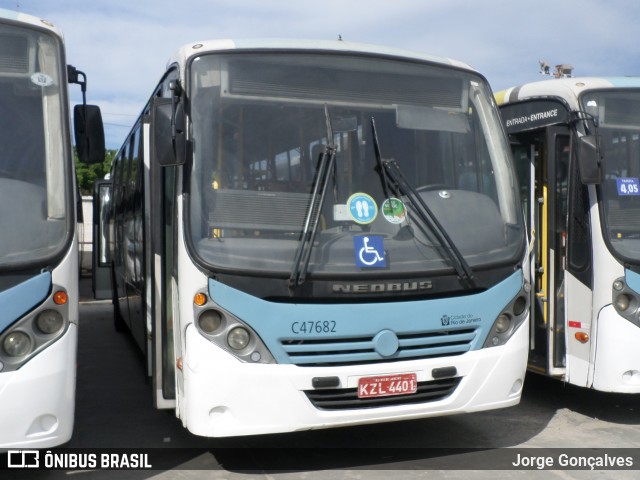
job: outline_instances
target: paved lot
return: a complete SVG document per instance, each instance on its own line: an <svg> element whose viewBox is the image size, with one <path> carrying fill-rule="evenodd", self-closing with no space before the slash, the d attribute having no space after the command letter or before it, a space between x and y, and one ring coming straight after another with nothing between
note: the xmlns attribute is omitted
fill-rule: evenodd
<svg viewBox="0 0 640 480"><path fill-rule="evenodd" d="M575 388L534 375L528 377L521 405L509 409L466 415L291 434L222 439L209 439L193 436L184 429L171 411L158 411L153 408L151 389L145 378L142 358L129 336L115 333L110 303L84 302L81 306L76 422L73 439L65 447L108 452L112 448L151 449L172 447L163 451L161 468L149 471L71 471L39 472L25 478L109 479L274 479L377 479L400 478L467 479L553 478L564 479L637 479L640 472L640 397L606 394ZM549 455L557 462L559 453L582 455L585 451L566 450L573 448L625 448L621 455L634 455L635 470L599 471L556 470L552 471L483 470L500 459L516 460L516 453L524 450L538 456Z"/></svg>

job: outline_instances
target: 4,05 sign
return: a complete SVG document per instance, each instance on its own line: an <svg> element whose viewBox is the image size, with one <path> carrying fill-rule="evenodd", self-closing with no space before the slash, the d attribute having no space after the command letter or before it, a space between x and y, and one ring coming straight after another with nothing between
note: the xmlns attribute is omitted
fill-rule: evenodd
<svg viewBox="0 0 640 480"><path fill-rule="evenodd" d="M631 178L617 178L617 190L619 196L634 195L640 195L640 183L638 178L629 177Z"/></svg>

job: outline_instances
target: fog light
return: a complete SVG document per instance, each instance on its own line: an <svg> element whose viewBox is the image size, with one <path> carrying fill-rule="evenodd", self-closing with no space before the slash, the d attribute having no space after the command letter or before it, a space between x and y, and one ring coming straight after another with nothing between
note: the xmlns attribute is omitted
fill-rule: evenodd
<svg viewBox="0 0 640 480"><path fill-rule="evenodd" d="M250 338L250 334L245 328L241 327L234 327L229 333L227 337L227 341L230 347L236 350L241 350L247 346L249 342Z"/></svg>
<svg viewBox="0 0 640 480"><path fill-rule="evenodd" d="M3 344L4 351L10 356L15 357L20 357L29 353L31 349L31 340L29 336L23 332L19 331L16 331L11 333L4 339Z"/></svg>
<svg viewBox="0 0 640 480"><path fill-rule="evenodd" d="M620 280L616 280L613 282L613 286L614 290L619 291L621 291L624 287L624 283Z"/></svg>
<svg viewBox="0 0 640 480"><path fill-rule="evenodd" d="M36 323L37 328L44 334L53 334L59 332L62 328L64 324L64 320L61 314L54 310L45 310L37 316Z"/></svg>
<svg viewBox="0 0 640 480"><path fill-rule="evenodd" d="M504 313L500 315L496 321L495 326L497 334L498 333L502 333L506 332L509 328L511 324L511 320L509 316Z"/></svg>
<svg viewBox="0 0 640 480"><path fill-rule="evenodd" d="M260 352L256 351L252 352L250 357L252 361L257 362L258 362L261 360L261 356Z"/></svg>
<svg viewBox="0 0 640 480"><path fill-rule="evenodd" d="M629 307L630 303L630 299L628 295L626 294L621 294L616 297L615 301L615 305L616 309L622 312L626 311Z"/></svg>
<svg viewBox="0 0 640 480"><path fill-rule="evenodd" d="M213 333L218 329L222 323L222 316L220 312L216 310L206 310L199 315L198 322L199 327L206 333L211 334Z"/></svg>

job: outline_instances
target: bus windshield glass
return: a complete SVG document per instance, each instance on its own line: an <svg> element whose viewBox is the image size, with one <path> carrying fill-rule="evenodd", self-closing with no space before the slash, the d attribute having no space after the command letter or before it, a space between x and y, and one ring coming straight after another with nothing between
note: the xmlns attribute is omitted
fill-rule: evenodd
<svg viewBox="0 0 640 480"><path fill-rule="evenodd" d="M397 275L452 273L452 257L429 222L422 221L416 199L410 199L406 188L387 189L391 180L381 173L371 126L375 122L380 157L395 165L429 209L472 270L517 262L521 253L522 226L509 154L489 89L483 78L472 72L425 63L362 56L300 53L246 53L203 55L191 60L187 96L193 154L189 186L189 236L197 258L213 270L287 275L299 268L318 278L382 270ZM307 230L313 230L308 257L301 268L296 258Z"/></svg>
<svg viewBox="0 0 640 480"><path fill-rule="evenodd" d="M604 180L600 187L604 236L613 253L624 261L636 264L640 263L640 90L619 91L599 91L586 93L582 99L583 109L597 119L599 140L604 167Z"/></svg>
<svg viewBox="0 0 640 480"><path fill-rule="evenodd" d="M4 227L0 239L0 267L41 263L59 253L68 240L70 230L68 214L68 166L65 160L65 143L69 135L63 115L65 77L62 72L61 45L55 37L44 32L0 24L0 126L0 214Z"/></svg>

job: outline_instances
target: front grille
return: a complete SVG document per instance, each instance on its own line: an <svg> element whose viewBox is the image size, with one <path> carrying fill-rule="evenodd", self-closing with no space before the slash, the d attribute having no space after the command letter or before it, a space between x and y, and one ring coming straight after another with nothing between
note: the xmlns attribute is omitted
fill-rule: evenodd
<svg viewBox="0 0 640 480"><path fill-rule="evenodd" d="M418 382L417 392L413 394L361 399L357 397L357 388L339 389L328 389L308 390L304 391L310 401L316 408L324 410L348 410L414 404L432 402L441 400L451 395L460 383L462 377L449 378L422 382Z"/></svg>
<svg viewBox="0 0 640 480"><path fill-rule="evenodd" d="M460 355L469 351L478 331L472 327L467 329L451 330L413 334L397 334L399 345L398 351L391 356L382 356L376 350L373 336L354 338L332 338L312 340L282 340L281 345L292 363L299 366L332 366L401 361Z"/></svg>

